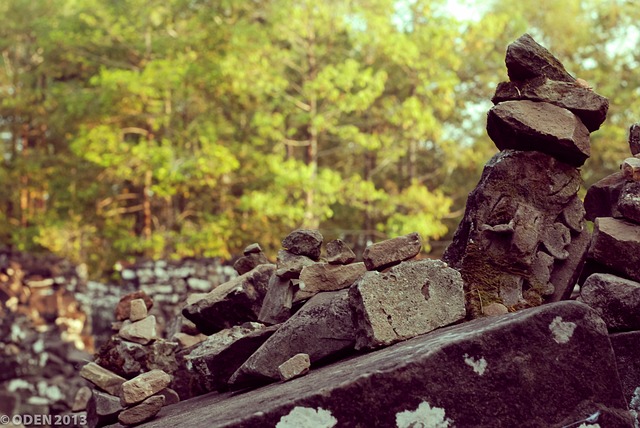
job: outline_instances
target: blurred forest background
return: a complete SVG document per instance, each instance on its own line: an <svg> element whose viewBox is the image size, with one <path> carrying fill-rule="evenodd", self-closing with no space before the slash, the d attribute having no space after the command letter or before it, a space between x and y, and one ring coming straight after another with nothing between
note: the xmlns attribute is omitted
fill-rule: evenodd
<svg viewBox="0 0 640 428"><path fill-rule="evenodd" d="M484 164L496 150L485 133L486 112L497 83L507 79L504 58L506 46L526 31L552 51L576 77L583 78L612 103L604 127L592 135L592 157L582 169L586 186L616 170L628 153L627 127L640 119L639 29L640 7L635 0L456 1L414 0L6 0L0 2L0 244L20 251L49 251L87 265L95 278L109 271L116 261L142 257L228 257L240 254L245 245L256 241L273 254L286 234L298 227L319 228L327 239L339 237L361 250L366 243L418 230L430 250L452 234Z"/></svg>

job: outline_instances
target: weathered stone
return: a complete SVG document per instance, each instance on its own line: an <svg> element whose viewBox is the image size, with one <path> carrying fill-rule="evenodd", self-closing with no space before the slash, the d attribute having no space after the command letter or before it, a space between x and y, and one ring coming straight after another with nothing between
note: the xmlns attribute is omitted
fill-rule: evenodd
<svg viewBox="0 0 640 428"><path fill-rule="evenodd" d="M161 395L153 396L146 399L141 403L124 410L118 415L119 422L125 425L136 425L149 420L155 416L160 410L164 404L165 397Z"/></svg>
<svg viewBox="0 0 640 428"><path fill-rule="evenodd" d="M126 406L142 402L144 400L169 386L171 382L171 377L166 373L161 370L153 370L141 374L132 379L127 381L122 384L121 399L121 403Z"/></svg>
<svg viewBox="0 0 640 428"><path fill-rule="evenodd" d="M157 338L156 323L156 319L154 315L151 315L139 321L132 322L128 320L125 320L119 332L120 336L125 339L136 343L147 344Z"/></svg>
<svg viewBox="0 0 640 428"><path fill-rule="evenodd" d="M243 250L243 256L247 256L250 254L262 253L263 251L259 243L253 243L249 245Z"/></svg>
<svg viewBox="0 0 640 428"><path fill-rule="evenodd" d="M174 390L170 388L165 388L156 394L158 396L163 396L164 398L164 406L171 405L175 404L181 401L179 396L177 392Z"/></svg>
<svg viewBox="0 0 640 428"><path fill-rule="evenodd" d="M269 279L275 270L275 265L269 264L262 264L251 271L215 288L202 299L185 307L182 312L185 317L194 322L202 333L209 335L226 328L249 321L256 321L265 295L267 291Z"/></svg>
<svg viewBox="0 0 640 428"><path fill-rule="evenodd" d="M75 412L86 410L87 404L91 397L92 393L91 389L87 386L83 386L76 392L71 410Z"/></svg>
<svg viewBox="0 0 640 428"><path fill-rule="evenodd" d="M568 73L560 61L545 48L539 44L528 34L525 34L519 38L508 46L505 59L508 75L511 81L521 81L543 76L555 81L574 82L575 78Z"/></svg>
<svg viewBox="0 0 640 428"><path fill-rule="evenodd" d="M624 178L628 181L633 181L635 182L640 181L640 158L635 157L631 157L624 160L620 167Z"/></svg>
<svg viewBox="0 0 640 428"><path fill-rule="evenodd" d="M252 252L241 257L234 263L233 267L237 271L240 276L252 270L256 267L262 264L268 264L269 262L264 253L260 252Z"/></svg>
<svg viewBox="0 0 640 428"><path fill-rule="evenodd" d="M579 299L591 307L602 317L610 331L640 330L640 283L608 274L597 273L588 277L581 289Z"/></svg>
<svg viewBox="0 0 640 428"><path fill-rule="evenodd" d="M180 346L184 348L188 348L202 342L207 339L207 336L201 333L196 335L192 335L180 332L173 335L173 340L177 341L180 345Z"/></svg>
<svg viewBox="0 0 640 428"><path fill-rule="evenodd" d="M323 237L320 232L316 230L299 229L290 233L282 242L283 248L296 255L303 255L317 261L319 259L321 252L321 246L323 241Z"/></svg>
<svg viewBox="0 0 640 428"><path fill-rule="evenodd" d="M95 362L121 376L129 378L136 376L142 372L157 369L163 370L168 373L172 373L178 366L175 355L179 345L175 342L171 342L163 339L159 339L147 345L143 345L123 340L117 336L114 336L100 348L96 355Z"/></svg>
<svg viewBox="0 0 640 428"><path fill-rule="evenodd" d="M633 331L611 334L610 337L611 343L615 356L617 367L621 382L624 397L629 406L631 414L634 415L637 427L640 422L640 359L638 359L638 343L640 343L640 331Z"/></svg>
<svg viewBox="0 0 640 428"><path fill-rule="evenodd" d="M350 304L353 310L356 327L356 349L371 348L389 345L433 330L465 318L465 304L462 278L459 273L440 260L422 260L401 263L385 273L369 272L349 290Z"/></svg>
<svg viewBox="0 0 640 428"><path fill-rule="evenodd" d="M629 132L629 136L628 141L631 153L635 156L640 154L640 123L635 123L630 126Z"/></svg>
<svg viewBox="0 0 640 428"><path fill-rule="evenodd" d="M589 249L588 258L598 263L607 267L622 276L636 281L640 281L640 271L637 266L640 266L640 226L634 224L622 219L618 219L607 217L604 217L595 219L595 226L590 248Z"/></svg>
<svg viewBox="0 0 640 428"><path fill-rule="evenodd" d="M589 188L584 199L584 206L586 213L585 218L590 221L594 221L598 217L617 217L620 215L617 209L618 202L622 189L627 182L621 172L617 172L598 181Z"/></svg>
<svg viewBox="0 0 640 428"><path fill-rule="evenodd" d="M123 410L119 397L104 393L100 391L94 390L87 404L87 421L89 427L100 427L117 422L118 413Z"/></svg>
<svg viewBox="0 0 640 428"><path fill-rule="evenodd" d="M299 353L309 354L311 362L315 363L327 358L353 349L355 337L351 310L349 306L347 290L340 291L320 293L313 297L275 332L234 374L229 381L233 389L242 388L249 385L280 380L278 366L293 356Z"/></svg>
<svg viewBox="0 0 640 428"><path fill-rule="evenodd" d="M298 279L301 271L306 266L312 265L317 263L308 257L303 255L296 255L286 250L279 250L277 257L277 266L276 275L283 279Z"/></svg>
<svg viewBox="0 0 640 428"><path fill-rule="evenodd" d="M566 109L578 116L590 132L596 131L605 120L609 105L608 99L590 90L582 87L575 83L550 80L544 77L540 77L531 80L511 82L502 82L498 85L492 101L495 104L506 101L527 100L537 102L547 102Z"/></svg>
<svg viewBox="0 0 640 428"><path fill-rule="evenodd" d="M418 233L414 232L406 235L379 242L368 246L363 253L363 260L367 270L382 270L398 264L403 261L408 260L420 253L421 247L420 237Z"/></svg>
<svg viewBox="0 0 640 428"><path fill-rule="evenodd" d="M487 317L503 315L508 313L508 308L505 306L499 303L493 302L482 308L483 315L487 316Z"/></svg>
<svg viewBox="0 0 640 428"><path fill-rule="evenodd" d="M293 296L298 287L293 286L290 279L284 279L276 275L272 275L269 281L268 289L258 316L258 321L267 324L278 324L284 322L290 317L293 303Z"/></svg>
<svg viewBox="0 0 640 428"><path fill-rule="evenodd" d="M542 152L552 156L570 165L577 167L582 166L590 154L590 144L589 131L581 121L570 111L546 102L525 101L508 101L500 103L489 110L487 121L487 132L499 150L513 149L517 150Z"/></svg>
<svg viewBox="0 0 640 428"><path fill-rule="evenodd" d="M137 291L126 295L121 298L116 307L115 312L116 319L119 321L123 321L130 318L130 304L131 300L142 298L146 304L148 311L153 306L153 302L149 296L143 291Z"/></svg>
<svg viewBox="0 0 640 428"><path fill-rule="evenodd" d="M310 368L310 358L308 354L301 353L295 355L277 367L280 375L280 379L284 381L290 380L294 378L302 376L308 373Z"/></svg>
<svg viewBox="0 0 640 428"><path fill-rule="evenodd" d="M130 312L129 321L134 322L142 320L148 316L148 312L147 308L146 303L143 299L133 299L130 303Z"/></svg>
<svg viewBox="0 0 640 428"><path fill-rule="evenodd" d="M122 377L105 368L104 368L93 362L84 365L80 371L80 376L94 384L95 386L112 395L119 395L121 387L126 380Z"/></svg>
<svg viewBox="0 0 640 428"><path fill-rule="evenodd" d="M346 243L339 239L331 241L326 244L327 256L327 262L331 264L349 264L353 262L356 258L355 254L352 250Z"/></svg>
<svg viewBox="0 0 640 428"><path fill-rule="evenodd" d="M600 410L598 424L602 427L633 427L627 408L628 401L622 394L613 354L605 326L601 319L584 304L573 302L561 302L498 317L480 319L439 330L381 350L313 370L305 377L236 395L209 395L165 408L162 417L154 422L153 428L173 428L177 426L272 427L324 426L351 427L407 427L412 426L493 428L498 427L560 427L570 425Z"/></svg>
<svg viewBox="0 0 640 428"><path fill-rule="evenodd" d="M306 292L334 291L350 287L355 282L368 270L363 262L341 265L334 265L326 263L318 263L304 268L300 275L300 289Z"/></svg>
<svg viewBox="0 0 640 428"><path fill-rule="evenodd" d="M486 165L477 187L469 195L464 217L442 259L461 272L465 285L468 313L471 317L482 316L482 307L496 301L514 310L568 297L576 284L589 243L589 231L581 226L584 211L577 194L581 181L579 171L544 153L507 150L495 155Z"/></svg>
<svg viewBox="0 0 640 428"><path fill-rule="evenodd" d="M227 383L229 379L238 368L277 330L277 326L268 327L255 323L250 323L244 326L237 326L214 334L185 356L186 367L198 379L204 391L223 391L227 389Z"/></svg>
<svg viewBox="0 0 640 428"><path fill-rule="evenodd" d="M636 223L640 223L640 182L627 182L623 187L617 202L617 210L620 216L624 217L624 218Z"/></svg>

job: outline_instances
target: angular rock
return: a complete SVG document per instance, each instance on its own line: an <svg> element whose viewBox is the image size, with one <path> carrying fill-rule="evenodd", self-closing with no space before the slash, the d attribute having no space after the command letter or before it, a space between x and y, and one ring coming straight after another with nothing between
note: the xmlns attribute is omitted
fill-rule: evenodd
<svg viewBox="0 0 640 428"><path fill-rule="evenodd" d="M320 257L323 238L319 231L315 230L300 229L292 232L282 241L283 248L296 255L303 255L317 261Z"/></svg>
<svg viewBox="0 0 640 428"><path fill-rule="evenodd" d="M582 227L584 210L577 194L581 181L579 171L541 152L509 151L497 153L486 165L477 187L470 193L463 219L443 257L444 261L461 272L467 294L467 310L471 317L481 316L483 307L497 301L514 310L559 300L570 294L578 278L589 243L589 231ZM566 242L568 228L570 242Z"/></svg>
<svg viewBox="0 0 640 428"><path fill-rule="evenodd" d="M561 62L545 48L539 44L528 34L525 34L508 46L505 59L508 75L511 81L520 81L534 78L544 76L551 80L567 82L574 82L576 79L567 72Z"/></svg>
<svg viewBox="0 0 640 428"><path fill-rule="evenodd" d="M300 275L301 284L300 289L306 292L313 293L324 291L334 291L350 287L355 282L364 274L367 270L363 262L341 265L334 265L326 263L318 263L304 268Z"/></svg>
<svg viewBox="0 0 640 428"><path fill-rule="evenodd" d="M227 382L236 370L277 330L277 326L268 327L255 323L250 323L244 326L237 326L217 333L211 336L188 354L185 359L188 370L198 379L202 386L204 391L223 391L227 389Z"/></svg>
<svg viewBox="0 0 640 428"><path fill-rule="evenodd" d="M73 412L77 412L81 411L86 410L88 402L91 398L92 394L92 390L87 386L83 386L76 392L71 410Z"/></svg>
<svg viewBox="0 0 640 428"><path fill-rule="evenodd" d="M622 276L636 281L640 281L640 271L637 266L640 266L640 226L634 224L622 219L618 219L607 217L595 218L595 226L593 234L593 238L589 249L588 258L608 268Z"/></svg>
<svg viewBox="0 0 640 428"><path fill-rule="evenodd" d="M125 320L118 334L123 338L132 342L139 343L145 345L157 338L156 323L156 319L154 315L151 315L139 321L132 322L128 320Z"/></svg>
<svg viewBox="0 0 640 428"><path fill-rule="evenodd" d="M353 349L355 337L351 311L349 306L347 290L340 291L320 293L310 299L300 310L284 323L280 327L234 374L229 381L232 389L237 389L252 385L279 380L278 366L300 352L309 354L312 364Z"/></svg>
<svg viewBox="0 0 640 428"><path fill-rule="evenodd" d="M617 202L617 210L619 215L635 223L640 223L640 182L634 182L627 182L623 187Z"/></svg>
<svg viewBox="0 0 640 428"><path fill-rule="evenodd" d="M631 153L635 156L640 153L640 123L636 123L630 126L629 135L628 141Z"/></svg>
<svg viewBox="0 0 640 428"><path fill-rule="evenodd" d="M91 362L83 366L80 372L80 376L94 384L95 386L112 395L119 395L122 384L127 380L122 377L105 368L102 367L94 362Z"/></svg>
<svg viewBox="0 0 640 428"><path fill-rule="evenodd" d="M116 307L115 312L116 319L119 321L123 321L130 318L130 304L131 300L142 298L145 302L148 310L153 306L153 302L149 296L143 291L137 291L126 295L121 298Z"/></svg>
<svg viewBox="0 0 640 428"><path fill-rule="evenodd" d="M160 410L164 404L165 397L161 395L157 396L153 396L146 399L141 403L122 411L118 416L119 422L125 425L136 425L149 420L155 416Z"/></svg>
<svg viewBox="0 0 640 428"><path fill-rule="evenodd" d="M243 256L247 256L250 254L264 253L259 243L253 243L249 245L243 250Z"/></svg>
<svg viewBox="0 0 640 428"><path fill-rule="evenodd" d="M100 391L94 390L87 404L87 421L89 427L100 427L111 424L116 422L118 417L119 412L123 410L119 397L104 393Z"/></svg>
<svg viewBox="0 0 640 428"><path fill-rule="evenodd" d="M331 264L349 264L355 261L356 257L354 252L352 250L346 243L339 239L331 241L326 244L327 256L327 262Z"/></svg>
<svg viewBox="0 0 640 428"><path fill-rule="evenodd" d="M130 303L130 312L129 321L134 322L142 320L148 316L148 312L147 308L146 303L143 299L133 299Z"/></svg>
<svg viewBox="0 0 640 428"><path fill-rule="evenodd" d="M627 182L621 172L617 172L598 181L589 188L584 199L584 206L586 213L585 218L590 221L594 221L598 217L618 217L620 215L617 209L618 202L622 189Z"/></svg>
<svg viewBox="0 0 640 428"><path fill-rule="evenodd" d="M350 304L353 310L356 327L356 349L373 348L388 345L420 335L463 319L465 315L465 302L462 278L458 272L439 260L422 260L401 263L385 273L369 272L349 290Z"/></svg>
<svg viewBox="0 0 640 428"><path fill-rule="evenodd" d="M266 256L261 252L252 252L241 257L234 263L233 267L237 271L240 276L252 270L256 267L262 264L266 264L270 263Z"/></svg>
<svg viewBox="0 0 640 428"><path fill-rule="evenodd" d="M310 358L308 354L301 353L295 355L288 360L281 364L278 368L279 373L281 381L287 381L292 379L298 377L302 376L308 373L310 368Z"/></svg>
<svg viewBox="0 0 640 428"><path fill-rule="evenodd" d="M568 110L578 116L590 132L596 131L605 120L609 105L608 99L590 90L582 87L575 83L550 80L544 77L540 77L531 80L511 82L501 82L497 87L492 102L496 104L507 101L527 100L537 102L546 102Z"/></svg>
<svg viewBox="0 0 640 428"><path fill-rule="evenodd" d="M610 337L611 343L615 356L617 367L621 382L623 394L633 414L635 412L636 421L640 422L638 416L640 413L640 361L638 358L638 343L640 343L640 331L634 331L611 334Z"/></svg>
<svg viewBox="0 0 640 428"><path fill-rule="evenodd" d="M277 266L276 275L283 279L298 279L301 271L306 266L312 265L317 263L308 257L303 255L297 255L285 250L279 250L277 257Z"/></svg>
<svg viewBox="0 0 640 428"><path fill-rule="evenodd" d="M175 355L179 345L175 342L171 342L163 339L159 339L147 345L143 345L123 340L117 336L114 336L100 348L96 355L95 362L121 376L129 378L134 377L143 372L155 369L159 369L172 374L178 367Z"/></svg>
<svg viewBox="0 0 640 428"><path fill-rule="evenodd" d="M178 342L182 348L188 348L202 342L207 339L206 335L200 333L196 335L192 335L180 332L173 335L173 340Z"/></svg>
<svg viewBox="0 0 640 428"><path fill-rule="evenodd" d="M599 410L598 424L602 427L633 427L627 408L628 400L623 396L612 350L604 323L590 308L578 302L560 302L493 318L485 318L442 329L381 350L313 370L305 377L236 395L209 395L165 408L162 417L153 422L155 428L172 428L179 426L274 427L280 423L280 427L306 426L367 427L425 426L494 428L498 427L563 427L583 419Z"/></svg>
<svg viewBox="0 0 640 428"><path fill-rule="evenodd" d="M566 109L544 102L525 101L508 101L500 103L489 110L487 121L487 132L499 150L513 149L517 150L542 152L552 156L570 165L577 167L582 166L590 154L590 144L589 131L576 115Z"/></svg>
<svg viewBox="0 0 640 428"><path fill-rule="evenodd" d="M640 158L632 157L624 160L621 166L622 173L625 180L629 181L633 181L635 182L640 181Z"/></svg>
<svg viewBox="0 0 640 428"><path fill-rule="evenodd" d="M246 322L257 320L263 300L268 288L269 279L275 271L275 265L269 264L262 264L251 271L217 287L200 300L185 307L182 312L184 316L195 324L202 333L209 335L226 328Z"/></svg>
<svg viewBox="0 0 640 428"><path fill-rule="evenodd" d="M121 403L126 406L142 402L143 401L167 387L168 387L171 382L171 377L166 373L161 370L153 370L141 374L132 379L127 381L122 384L121 399Z"/></svg>
<svg viewBox="0 0 640 428"><path fill-rule="evenodd" d="M268 289L258 316L258 321L267 324L278 324L287 320L291 315L293 303L293 295L298 288L291 283L292 279L284 279L276 275L272 275L269 281Z"/></svg>
<svg viewBox="0 0 640 428"><path fill-rule="evenodd" d="M414 232L409 234L380 242L370 245L366 248L363 254L363 260L367 270L382 270L398 264L403 261L408 260L420 253L421 247L420 237L418 233Z"/></svg>
<svg viewBox="0 0 640 428"><path fill-rule="evenodd" d="M640 330L640 283L608 274L597 273L588 277L581 288L579 300L591 307L602 317L610 331Z"/></svg>

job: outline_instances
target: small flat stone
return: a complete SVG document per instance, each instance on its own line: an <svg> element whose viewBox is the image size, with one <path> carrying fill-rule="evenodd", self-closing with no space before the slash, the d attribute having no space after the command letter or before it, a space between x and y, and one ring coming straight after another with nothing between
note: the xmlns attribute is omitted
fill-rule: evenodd
<svg viewBox="0 0 640 428"><path fill-rule="evenodd" d="M80 371L80 376L94 384L95 386L112 395L119 395L122 384L126 381L126 379L99 365L93 362L84 365Z"/></svg>
<svg viewBox="0 0 640 428"><path fill-rule="evenodd" d="M509 77L511 81L520 81L543 76L555 81L574 82L575 78L568 73L560 61L554 56L544 47L538 44L529 34L525 34L519 38L508 46L505 61Z"/></svg>
<svg viewBox="0 0 640 428"><path fill-rule="evenodd" d="M300 353L295 355L285 362L278 366L281 381L285 381L302 376L308 373L311 365L309 355L304 353Z"/></svg>
<svg viewBox="0 0 640 428"><path fill-rule="evenodd" d="M286 250L279 250L277 257L277 266L276 275L283 279L298 279L301 271L306 266L315 264L316 262L307 256L294 254Z"/></svg>
<svg viewBox="0 0 640 428"><path fill-rule="evenodd" d="M593 308L602 317L610 331L619 331L640 330L640 283L608 274L595 273L589 276L581 288L579 300Z"/></svg>
<svg viewBox="0 0 640 428"><path fill-rule="evenodd" d="M201 333L195 335L187 334L182 332L178 332L173 336L173 340L178 342L182 348L188 348L197 344L207 339L208 336Z"/></svg>
<svg viewBox="0 0 640 428"><path fill-rule="evenodd" d="M640 158L632 157L624 160L621 166L621 170L624 178L628 181L633 181L635 182L640 181Z"/></svg>
<svg viewBox="0 0 640 428"><path fill-rule="evenodd" d="M317 261L319 259L321 252L321 246L323 241L323 237L318 230L299 229L292 232L282 241L283 248L296 255L303 255Z"/></svg>
<svg viewBox="0 0 640 428"><path fill-rule="evenodd" d="M349 287L357 281L367 270L363 262L344 265L334 265L326 263L318 263L304 268L300 275L300 290L307 292L314 293L322 291L335 291Z"/></svg>
<svg viewBox="0 0 640 428"><path fill-rule="evenodd" d="M251 252L241 257L235 262L233 266L236 271L240 276L252 270L256 267L262 264L266 264L270 263L266 256L261 252Z"/></svg>
<svg viewBox="0 0 640 428"><path fill-rule="evenodd" d="M127 381L122 384L121 399L121 403L126 406L127 406L141 402L169 386L171 382L171 378L168 374L161 370L154 369L148 372L143 373L130 380Z"/></svg>
<svg viewBox="0 0 640 428"><path fill-rule="evenodd" d="M398 264L403 261L408 260L420 253L421 247L420 237L418 233L414 232L406 235L379 242L368 246L364 251L363 258L367 270L382 270Z"/></svg>
<svg viewBox="0 0 640 428"><path fill-rule="evenodd" d="M503 315L508 313L508 308L502 304L500 303L495 302L487 305L483 307L483 315L489 317Z"/></svg>
<svg viewBox="0 0 640 428"><path fill-rule="evenodd" d="M160 411L164 404L165 397L161 395L157 396L153 396L148 398L141 403L123 410L118 416L118 421L125 425L136 425L149 420L155 416Z"/></svg>
<svg viewBox="0 0 640 428"><path fill-rule="evenodd" d="M149 343L157 338L156 323L156 319L154 315L151 315L141 320L133 322L125 320L118 334L123 338L132 342L139 343L144 345Z"/></svg>
<svg viewBox="0 0 640 428"><path fill-rule="evenodd" d="M262 253L263 251L259 243L253 243L249 245L243 250L243 255L248 256L249 254Z"/></svg>
<svg viewBox="0 0 640 428"><path fill-rule="evenodd" d="M141 320L147 317L148 313L146 302L142 298L138 299L132 299L130 302L130 312L129 321L133 322Z"/></svg>
<svg viewBox="0 0 640 428"><path fill-rule="evenodd" d="M353 262L356 258L355 254L352 250L346 243L339 239L331 241L326 244L327 256L327 262L331 264L349 264Z"/></svg>
<svg viewBox="0 0 640 428"><path fill-rule="evenodd" d="M136 299L141 298L145 301L148 311L153 306L153 302L149 296L143 291L137 291L126 295L121 298L116 307L115 312L116 319L119 321L123 321L130 318L130 301Z"/></svg>

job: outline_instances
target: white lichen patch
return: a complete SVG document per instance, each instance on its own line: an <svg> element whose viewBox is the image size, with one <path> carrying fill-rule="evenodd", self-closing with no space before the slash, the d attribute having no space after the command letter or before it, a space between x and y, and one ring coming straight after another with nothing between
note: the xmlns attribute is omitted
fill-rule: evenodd
<svg viewBox="0 0 640 428"><path fill-rule="evenodd" d="M636 387L634 391L633 396L630 401L629 406L629 410L631 414L634 419L634 424L635 428L640 428L640 387Z"/></svg>
<svg viewBox="0 0 640 428"><path fill-rule="evenodd" d="M429 428L448 428L453 422L451 419L447 418L444 409L436 407L431 407L429 403L425 402L422 402L415 411L407 410L396 414L396 426L399 428L412 428L416 427Z"/></svg>
<svg viewBox="0 0 640 428"><path fill-rule="evenodd" d="M482 356L478 359L471 357L467 354L464 354L464 362L472 368L474 372L481 376L485 373L487 366L487 362Z"/></svg>
<svg viewBox="0 0 640 428"><path fill-rule="evenodd" d="M576 324L572 322L567 322L563 321L561 317L557 315L553 320L549 326L549 328L553 334L553 338L557 343L562 344L567 343L571 338L576 327Z"/></svg>
<svg viewBox="0 0 640 428"><path fill-rule="evenodd" d="M576 428L601 428L601 427L598 423L592 424L582 423L581 425Z"/></svg>
<svg viewBox="0 0 640 428"><path fill-rule="evenodd" d="M278 428L331 428L337 425L337 419L327 410L320 408L316 409L297 406L290 413L282 417L275 427Z"/></svg>

